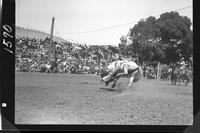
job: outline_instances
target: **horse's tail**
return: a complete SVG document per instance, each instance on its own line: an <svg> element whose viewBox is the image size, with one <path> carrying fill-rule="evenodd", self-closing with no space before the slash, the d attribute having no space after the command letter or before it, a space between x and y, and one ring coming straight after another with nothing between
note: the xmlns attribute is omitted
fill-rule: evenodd
<svg viewBox="0 0 200 133"><path fill-rule="evenodd" d="M136 82L142 78L143 76L143 71L141 67L138 67L138 71L135 76L133 81Z"/></svg>

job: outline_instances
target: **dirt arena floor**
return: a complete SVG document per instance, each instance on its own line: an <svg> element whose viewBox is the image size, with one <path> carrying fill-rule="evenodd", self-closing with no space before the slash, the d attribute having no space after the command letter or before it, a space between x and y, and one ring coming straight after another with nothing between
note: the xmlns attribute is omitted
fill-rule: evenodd
<svg viewBox="0 0 200 133"><path fill-rule="evenodd" d="M128 84L129 79L125 78L120 79L114 91L111 87L105 87L100 82L100 77L96 75L58 74L36 73L16 73L15 86L15 123L18 124L95 124L136 125L192 125L193 121L193 93L191 85L186 86L182 85L172 86L170 81L154 80L144 78L133 84L131 88L123 92L123 90Z"/></svg>

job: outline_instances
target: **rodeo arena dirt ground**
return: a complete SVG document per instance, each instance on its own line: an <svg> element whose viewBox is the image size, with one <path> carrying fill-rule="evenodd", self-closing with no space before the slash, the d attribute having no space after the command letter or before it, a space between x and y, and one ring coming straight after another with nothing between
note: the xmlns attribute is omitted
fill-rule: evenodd
<svg viewBox="0 0 200 133"><path fill-rule="evenodd" d="M16 72L15 81L15 123L18 124L99 124L142 125L192 125L193 121L193 91L191 83L186 86L182 83L176 86L172 85L170 81L166 80L156 80L143 78L137 82L133 84L131 88L127 90L123 89L128 85L129 79L125 78L119 79L117 86L112 90L110 86L106 87L100 82L100 75L78 74L57 74L20 72Z"/></svg>

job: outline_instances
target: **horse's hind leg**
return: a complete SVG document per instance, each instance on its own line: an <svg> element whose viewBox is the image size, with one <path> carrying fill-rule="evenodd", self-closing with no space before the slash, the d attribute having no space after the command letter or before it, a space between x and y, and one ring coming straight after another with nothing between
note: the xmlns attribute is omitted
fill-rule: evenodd
<svg viewBox="0 0 200 133"><path fill-rule="evenodd" d="M181 84L183 82L181 78L178 79L179 84Z"/></svg>
<svg viewBox="0 0 200 133"><path fill-rule="evenodd" d="M176 85L177 79L176 77L174 80L174 85Z"/></svg>
<svg viewBox="0 0 200 133"><path fill-rule="evenodd" d="M130 88L133 82L134 78L135 77L131 76L129 84L127 88L127 89Z"/></svg>
<svg viewBox="0 0 200 133"><path fill-rule="evenodd" d="M189 81L189 79L186 79L185 87L186 85L187 87L187 85Z"/></svg>
<svg viewBox="0 0 200 133"><path fill-rule="evenodd" d="M172 76L170 80L171 80L172 85L175 85L176 83L176 77Z"/></svg>
<svg viewBox="0 0 200 133"><path fill-rule="evenodd" d="M188 81L186 81L185 86L187 86Z"/></svg>
<svg viewBox="0 0 200 133"><path fill-rule="evenodd" d="M174 79L172 77L171 82L173 86L174 83Z"/></svg>
<svg viewBox="0 0 200 133"><path fill-rule="evenodd" d="M172 85L176 85L176 79L174 77L171 79Z"/></svg>

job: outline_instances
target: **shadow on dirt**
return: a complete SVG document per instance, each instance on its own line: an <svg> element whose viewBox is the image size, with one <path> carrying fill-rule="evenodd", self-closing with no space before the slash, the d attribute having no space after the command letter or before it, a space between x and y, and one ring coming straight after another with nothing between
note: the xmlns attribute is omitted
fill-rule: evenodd
<svg viewBox="0 0 200 133"><path fill-rule="evenodd" d="M104 87L99 89L102 90L112 92L122 92L124 91L120 89L110 88L106 88Z"/></svg>
<svg viewBox="0 0 200 133"><path fill-rule="evenodd" d="M90 84L88 83L90 82L84 81L79 84Z"/></svg>
<svg viewBox="0 0 200 133"><path fill-rule="evenodd" d="M194 94L190 92L179 92L178 95L188 96L192 96Z"/></svg>
<svg viewBox="0 0 200 133"><path fill-rule="evenodd" d="M175 84L177 85L171 84L162 84L160 85L172 86L191 86L189 83L188 85L182 84Z"/></svg>

